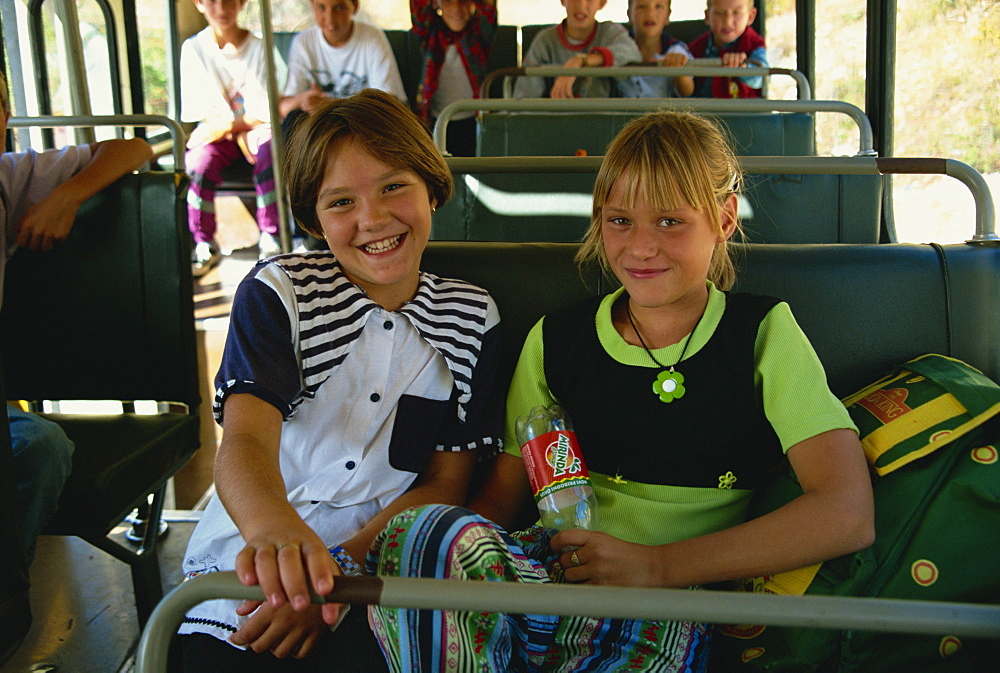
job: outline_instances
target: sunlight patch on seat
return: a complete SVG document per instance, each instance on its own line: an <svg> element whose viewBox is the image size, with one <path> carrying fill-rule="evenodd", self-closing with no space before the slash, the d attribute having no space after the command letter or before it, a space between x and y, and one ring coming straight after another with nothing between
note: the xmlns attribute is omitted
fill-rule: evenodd
<svg viewBox="0 0 1000 673"><path fill-rule="evenodd" d="M503 191L484 184L473 176L467 174L464 182L470 191L487 209L496 214L507 216L525 216L529 215L546 216L572 216L589 217L592 209L592 195L586 194L563 192L533 193L529 192L513 192Z"/></svg>

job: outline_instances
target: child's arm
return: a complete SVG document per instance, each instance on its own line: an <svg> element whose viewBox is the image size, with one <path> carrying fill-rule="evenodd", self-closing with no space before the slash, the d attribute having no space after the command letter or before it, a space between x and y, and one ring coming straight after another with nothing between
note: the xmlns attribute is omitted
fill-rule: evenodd
<svg viewBox="0 0 1000 673"><path fill-rule="evenodd" d="M672 45L664 55L660 65L664 67L683 67L692 57L686 46L681 41ZM678 95L682 97L688 97L692 95L694 91L694 78L690 76L677 76L673 78L674 88Z"/></svg>
<svg viewBox="0 0 1000 673"><path fill-rule="evenodd" d="M282 117L286 117L292 110L300 109L306 112L310 112L323 100L328 97L314 81L309 86L309 88L299 94L283 96L279 102L279 111Z"/></svg>
<svg viewBox="0 0 1000 673"><path fill-rule="evenodd" d="M306 112L310 112L326 95L315 81L311 71L311 60L307 47L306 34L300 34L295 37L290 48L287 69L288 73L283 95L279 102L279 112L283 118L295 109L301 109Z"/></svg>
<svg viewBox="0 0 1000 673"><path fill-rule="evenodd" d="M146 141L138 138L128 139L113 139L92 144L92 160L75 175L58 186L47 196L29 207L19 224L17 239L17 245L47 251L57 242L65 240L73 226L78 209L88 199L129 172L141 168L152 156L152 149Z"/></svg>
<svg viewBox="0 0 1000 673"><path fill-rule="evenodd" d="M215 462L215 482L220 499L239 530L246 544L236 557L236 573L245 585L259 584L267 600L265 604L245 603L237 613L245 615L256 610L252 617L232 638L234 643L249 646L257 652L269 650L280 656L291 654L302 656L309 651L326 623L335 624L339 616L339 606L330 604L317 609L310 605L309 583L320 593L332 591L334 575L340 574L321 539L301 518L288 501L284 481L280 471L279 454L282 418L276 407L251 394L232 394L225 400L224 431Z"/></svg>
<svg viewBox="0 0 1000 673"><path fill-rule="evenodd" d="M495 458L488 477L481 490L469 504L469 508L486 518L497 523L507 530L517 530L520 526L519 516L531 497L530 487L523 459L505 452Z"/></svg>
<svg viewBox="0 0 1000 673"><path fill-rule="evenodd" d="M582 53L575 55L565 62L563 67L609 67L618 65L622 66L642 62L642 55L635 43L624 28L617 24L613 24L607 27L606 44L596 46L588 53ZM555 79L550 94L551 98L574 98L572 88L575 81L575 76L564 76Z"/></svg>
<svg viewBox="0 0 1000 673"><path fill-rule="evenodd" d="M758 47L749 53L737 52L726 53L721 55L722 65L725 67L747 67L751 65L754 67L769 67L765 47ZM747 86L754 89L761 89L763 86L763 76L758 75L738 78ZM747 63L754 60L754 63Z"/></svg>
<svg viewBox="0 0 1000 673"><path fill-rule="evenodd" d="M531 499L532 494L524 462L519 453L515 454L506 450L494 459L488 476L479 493L473 495L469 508L510 530L516 529L522 522L518 519ZM508 448L517 446L516 421L519 416L526 415L535 405L550 406L555 402L545 380L544 367L543 320L538 320L526 337L512 378L507 391L504 446Z"/></svg>
<svg viewBox="0 0 1000 673"><path fill-rule="evenodd" d="M605 534L577 530L563 532L553 538L552 547L580 546L576 553L582 565L574 567L568 554L561 558L568 581L641 586L683 587L789 571L870 546L874 539L873 497L868 469L856 433L848 428L825 432L791 446L787 454L804 493L784 506L766 515L731 528L691 539L660 546L649 546L627 543Z"/></svg>

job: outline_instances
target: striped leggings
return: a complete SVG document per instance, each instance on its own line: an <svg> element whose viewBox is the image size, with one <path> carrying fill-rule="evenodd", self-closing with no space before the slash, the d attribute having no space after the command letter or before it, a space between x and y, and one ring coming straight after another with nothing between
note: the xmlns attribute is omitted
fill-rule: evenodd
<svg viewBox="0 0 1000 673"><path fill-rule="evenodd" d="M224 139L212 143L191 148L185 153L186 170L191 179L187 197L188 223L196 243L214 240L217 225L214 201L218 188L222 181L222 172L227 166L246 161L242 151L235 141ZM255 127L249 136L256 141L256 160L252 168L252 175L256 196L256 220L259 230L274 235L278 234L279 224L271 152L270 131L267 125Z"/></svg>
<svg viewBox="0 0 1000 673"><path fill-rule="evenodd" d="M709 628L705 624L600 618L394 609L372 606L368 617L392 671L609 671L632 670L694 673L704 671L708 652ZM561 572L551 564L558 558L549 548L549 533L538 526L512 535L467 509L430 504L397 514L376 540L367 559L368 571L379 575L536 583L561 582Z"/></svg>

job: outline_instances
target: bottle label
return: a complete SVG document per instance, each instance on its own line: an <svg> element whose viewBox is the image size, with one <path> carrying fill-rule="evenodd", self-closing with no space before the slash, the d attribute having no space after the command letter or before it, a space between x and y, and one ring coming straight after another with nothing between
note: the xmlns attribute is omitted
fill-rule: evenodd
<svg viewBox="0 0 1000 673"><path fill-rule="evenodd" d="M582 459L575 432L559 430L541 434L520 447L536 502L562 489L590 484L589 473Z"/></svg>

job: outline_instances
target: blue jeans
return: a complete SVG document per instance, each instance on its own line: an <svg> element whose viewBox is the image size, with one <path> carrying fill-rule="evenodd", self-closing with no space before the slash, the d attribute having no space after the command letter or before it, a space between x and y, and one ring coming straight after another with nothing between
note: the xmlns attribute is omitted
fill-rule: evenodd
<svg viewBox="0 0 1000 673"><path fill-rule="evenodd" d="M71 470L74 445L59 425L35 414L29 413L8 405L9 424L15 469L15 476L28 562L33 560L36 539L57 509L63 486Z"/></svg>

